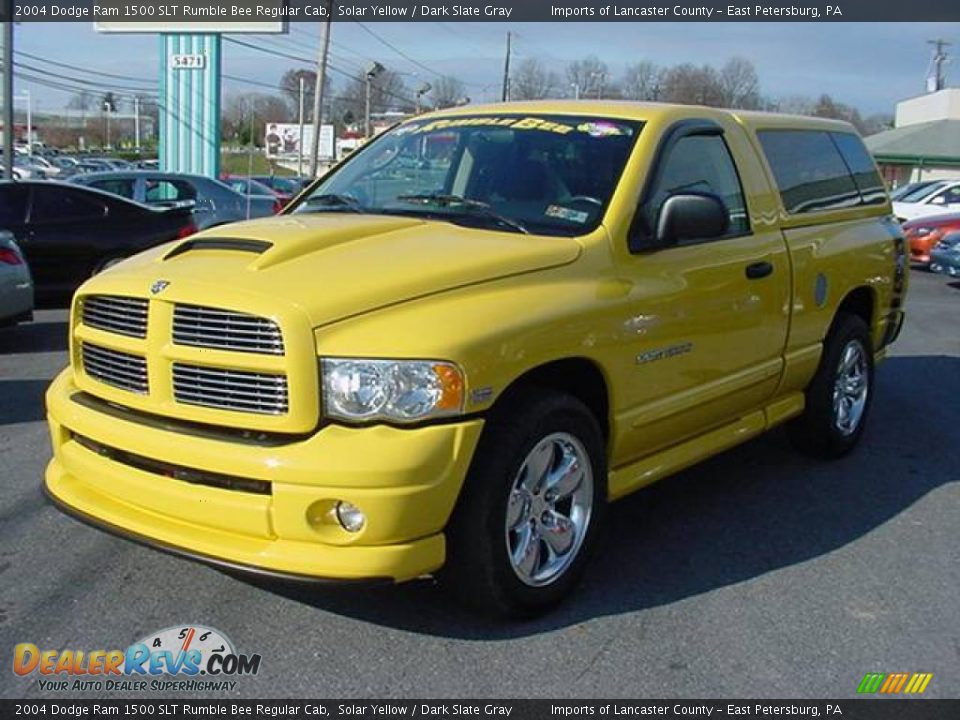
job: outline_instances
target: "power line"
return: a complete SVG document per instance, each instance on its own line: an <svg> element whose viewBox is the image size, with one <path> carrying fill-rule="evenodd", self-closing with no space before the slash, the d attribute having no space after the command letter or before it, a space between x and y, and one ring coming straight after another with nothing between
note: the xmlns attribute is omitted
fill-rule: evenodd
<svg viewBox="0 0 960 720"><path fill-rule="evenodd" d="M294 60L312 65L316 62L312 59L309 59L296 55L269 48L262 47L230 37L224 37L225 41L252 49L263 53ZM416 102L409 98L384 88L379 89L386 96L405 102L410 105L414 105ZM331 64L327 67L332 71L344 76L352 80L363 82L363 78L346 71L334 65Z"/></svg>

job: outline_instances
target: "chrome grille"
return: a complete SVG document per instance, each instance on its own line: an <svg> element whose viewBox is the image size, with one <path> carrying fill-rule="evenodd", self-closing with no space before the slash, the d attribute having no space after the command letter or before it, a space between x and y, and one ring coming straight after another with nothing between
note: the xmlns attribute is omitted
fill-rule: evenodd
<svg viewBox="0 0 960 720"><path fill-rule="evenodd" d="M96 295L85 298L82 303L82 321L84 325L113 333L140 338L146 338L148 307L148 300L121 296Z"/></svg>
<svg viewBox="0 0 960 720"><path fill-rule="evenodd" d="M81 353L84 370L88 376L102 383L140 394L148 394L147 360L143 357L83 342L81 346Z"/></svg>
<svg viewBox="0 0 960 720"><path fill-rule="evenodd" d="M173 363L174 398L181 403L244 412L277 415L286 413L289 409L287 379L285 375L276 375Z"/></svg>
<svg viewBox="0 0 960 720"><path fill-rule="evenodd" d="M173 338L175 344L221 349L242 352L278 355L284 355L284 346L280 328L273 320L244 313L191 305L177 304L174 311Z"/></svg>

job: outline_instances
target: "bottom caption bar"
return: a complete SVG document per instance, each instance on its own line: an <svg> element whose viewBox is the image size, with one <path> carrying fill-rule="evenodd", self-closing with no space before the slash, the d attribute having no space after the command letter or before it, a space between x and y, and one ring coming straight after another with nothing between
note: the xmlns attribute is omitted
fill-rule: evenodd
<svg viewBox="0 0 960 720"><path fill-rule="evenodd" d="M354 720L358 718L397 717L447 718L452 717L494 717L514 720L625 717L695 718L738 717L767 718L843 718L847 720L955 720L960 717L960 700L838 700L832 701L780 700L691 700L685 701L651 700L567 701L539 700L394 701L284 700L178 700L147 701L101 700L0 700L0 718L82 718L105 717L146 718L261 718Z"/></svg>

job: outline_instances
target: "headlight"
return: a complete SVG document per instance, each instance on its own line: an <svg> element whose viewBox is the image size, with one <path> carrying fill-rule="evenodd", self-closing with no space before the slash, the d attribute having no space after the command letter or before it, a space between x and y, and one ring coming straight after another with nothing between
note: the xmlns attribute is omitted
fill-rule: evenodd
<svg viewBox="0 0 960 720"><path fill-rule="evenodd" d="M925 236L933 232L930 228L924 227L920 227L912 230L911 233L912 235L920 237Z"/></svg>
<svg viewBox="0 0 960 720"><path fill-rule="evenodd" d="M465 383L462 373L457 366L449 362L418 360L373 360L344 358L340 359L322 359L324 413L327 417L353 422L383 421L409 423L432 418L454 415L462 413Z"/></svg>

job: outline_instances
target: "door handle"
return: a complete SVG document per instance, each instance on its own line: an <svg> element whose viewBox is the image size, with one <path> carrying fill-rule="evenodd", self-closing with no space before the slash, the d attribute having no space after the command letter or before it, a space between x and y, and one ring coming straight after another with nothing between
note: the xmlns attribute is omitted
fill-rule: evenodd
<svg viewBox="0 0 960 720"><path fill-rule="evenodd" d="M748 265L745 269L745 274L748 279L760 279L769 276L774 271L774 267L770 262L764 261L759 262Z"/></svg>

